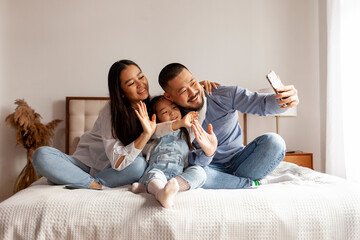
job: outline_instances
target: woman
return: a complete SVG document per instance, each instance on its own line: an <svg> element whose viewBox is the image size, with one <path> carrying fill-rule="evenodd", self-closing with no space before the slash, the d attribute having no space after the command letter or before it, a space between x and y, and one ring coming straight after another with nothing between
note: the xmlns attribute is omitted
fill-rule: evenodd
<svg viewBox="0 0 360 240"><path fill-rule="evenodd" d="M132 183L138 181L146 169L147 164L141 152L155 130L156 126L155 119L140 122L137 117L134 110L138 108L138 103L142 101L148 104L149 100L149 89L147 79L139 67L135 62L128 60L121 60L113 64L109 70L108 81L108 85L110 97L110 101L104 108L96 121L92 130L82 135L80 141L74 154L70 156L54 148L48 147L40 147L34 152L33 159L33 164L35 169L38 174L42 175L55 184L66 185L70 185L77 188L82 188L101 189L105 187L116 187ZM209 88L209 83L207 82L205 87Z"/></svg>

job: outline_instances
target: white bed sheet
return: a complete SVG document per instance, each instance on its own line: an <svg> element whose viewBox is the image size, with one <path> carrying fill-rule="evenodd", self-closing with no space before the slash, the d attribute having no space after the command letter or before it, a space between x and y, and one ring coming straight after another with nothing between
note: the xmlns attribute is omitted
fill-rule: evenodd
<svg viewBox="0 0 360 240"><path fill-rule="evenodd" d="M46 179L41 179L32 186L19 192L10 198L0 203L0 239L360 239L360 189L359 185L286 162L282 162L270 176L279 176L285 174L291 174L299 177L302 181L264 185L254 189L228 190L209 190L199 189L180 193L176 196L174 208L168 209L162 208L153 196L145 193L136 195L130 192L128 186L100 191L90 190L68 190L61 186L47 185Z"/></svg>

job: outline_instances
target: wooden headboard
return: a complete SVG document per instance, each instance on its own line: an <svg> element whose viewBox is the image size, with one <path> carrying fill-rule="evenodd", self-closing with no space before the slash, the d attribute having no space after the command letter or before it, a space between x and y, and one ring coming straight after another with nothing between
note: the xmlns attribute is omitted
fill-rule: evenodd
<svg viewBox="0 0 360 240"><path fill-rule="evenodd" d="M81 135L85 132L91 130L101 110L110 99L107 97L66 97L66 114L65 137L65 152L70 155L74 152L79 141ZM247 145L247 115L239 112L239 122L242 128L243 137L243 141L244 145Z"/></svg>

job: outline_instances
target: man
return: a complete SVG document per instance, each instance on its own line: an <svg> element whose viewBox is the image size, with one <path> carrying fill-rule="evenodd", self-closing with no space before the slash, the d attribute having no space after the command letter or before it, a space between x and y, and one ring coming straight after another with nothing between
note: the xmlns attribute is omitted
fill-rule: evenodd
<svg viewBox="0 0 360 240"><path fill-rule="evenodd" d="M279 95L271 94L260 94L251 92L246 89L238 87L230 87L220 86L216 89L210 95L205 92L193 75L184 65L177 63L172 63L163 68L159 75L159 83L165 92L164 96L183 108L184 112L195 111L199 111L199 122L204 127L211 123L218 141L218 146L214 155L210 157L203 155L200 150L195 157L189 157L189 163L203 166L207 174L207 180L203 188L219 189L228 188L241 188L253 186L266 181L259 181L276 168L285 156L286 148L284 140L278 135L274 133L268 133L260 136L245 147L243 146L241 129L238 120L238 115L237 110L243 113L252 114L264 115L284 112L288 108L295 106L299 103L296 89L292 86L285 86L277 89ZM193 142L197 148L200 148L196 140ZM212 129L209 129L209 139L212 135Z"/></svg>

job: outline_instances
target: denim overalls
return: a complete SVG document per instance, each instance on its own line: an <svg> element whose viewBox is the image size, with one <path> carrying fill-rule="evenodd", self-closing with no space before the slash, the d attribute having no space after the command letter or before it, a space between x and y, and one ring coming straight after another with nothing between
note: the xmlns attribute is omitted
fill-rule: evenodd
<svg viewBox="0 0 360 240"><path fill-rule="evenodd" d="M180 175L183 178L188 182L191 188L196 188L200 187L205 183L206 177L205 171L202 167L198 166L191 166L184 169L185 162L187 158L189 152L189 148L187 144L185 139L181 135L181 131L180 129L160 138L156 147L152 150L149 162L149 166L146 170L144 174L139 181L141 183L147 186L150 181L154 179L158 179L166 183L170 179Z"/></svg>

